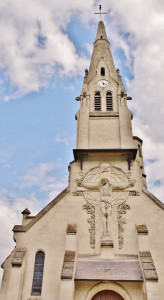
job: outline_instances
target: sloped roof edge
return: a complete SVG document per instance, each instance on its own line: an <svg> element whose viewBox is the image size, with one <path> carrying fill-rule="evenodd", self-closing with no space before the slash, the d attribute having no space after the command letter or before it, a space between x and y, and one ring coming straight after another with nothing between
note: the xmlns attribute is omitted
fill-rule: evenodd
<svg viewBox="0 0 164 300"><path fill-rule="evenodd" d="M159 206L164 210L164 203L162 202L156 197L148 190L144 187L143 188L143 192L148 196Z"/></svg>
<svg viewBox="0 0 164 300"><path fill-rule="evenodd" d="M38 213L34 219L32 219L30 223L29 223L24 227L20 225L15 225L13 229L14 232L20 232L18 231L24 232L28 230L30 228L45 214L55 205L69 192L69 188L68 187L66 188L55 198L46 206Z"/></svg>
<svg viewBox="0 0 164 300"><path fill-rule="evenodd" d="M6 262L11 256L15 251L16 248L14 248L11 252L6 258L1 265L1 268L4 269L5 268L5 264Z"/></svg>

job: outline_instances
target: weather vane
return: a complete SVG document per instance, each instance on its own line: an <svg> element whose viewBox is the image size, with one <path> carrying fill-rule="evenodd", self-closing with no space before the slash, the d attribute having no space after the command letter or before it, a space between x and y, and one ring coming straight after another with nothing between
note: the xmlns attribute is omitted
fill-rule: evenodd
<svg viewBox="0 0 164 300"><path fill-rule="evenodd" d="M101 22L101 18L102 14L108 14L105 12L101 12L101 5L99 5L99 13L95 13L95 14L99 14L100 16L100 20Z"/></svg>

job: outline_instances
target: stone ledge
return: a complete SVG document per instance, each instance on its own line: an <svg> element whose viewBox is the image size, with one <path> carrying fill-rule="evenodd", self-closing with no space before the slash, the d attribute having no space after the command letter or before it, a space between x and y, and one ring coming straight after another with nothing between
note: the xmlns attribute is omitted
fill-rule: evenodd
<svg viewBox="0 0 164 300"><path fill-rule="evenodd" d="M26 231L24 226L22 225L15 225L13 228L13 232L25 232Z"/></svg>
<svg viewBox="0 0 164 300"><path fill-rule="evenodd" d="M138 140L142 145L143 142L144 141L137 136L133 136L133 139Z"/></svg>
<svg viewBox="0 0 164 300"><path fill-rule="evenodd" d="M101 241L101 247L109 247L113 248L114 244L113 240L107 237L103 237Z"/></svg>
<svg viewBox="0 0 164 300"><path fill-rule="evenodd" d="M137 231L137 232L139 235L143 234L144 235L148 235L148 230L146 225L144 224L138 224L140 225L136 225Z"/></svg>
<svg viewBox="0 0 164 300"><path fill-rule="evenodd" d="M66 232L68 234L76 234L77 232L77 225L75 224L68 224Z"/></svg>
<svg viewBox="0 0 164 300"><path fill-rule="evenodd" d="M117 117L118 118L119 117L119 113L109 112L95 111L97 112L91 112L89 113L89 117L94 117L92 118L99 117L97 118L102 117Z"/></svg>

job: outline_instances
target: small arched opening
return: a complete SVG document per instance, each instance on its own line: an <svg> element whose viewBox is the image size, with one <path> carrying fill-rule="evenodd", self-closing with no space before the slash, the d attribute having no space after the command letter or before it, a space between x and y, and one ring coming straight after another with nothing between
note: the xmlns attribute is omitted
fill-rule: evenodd
<svg viewBox="0 0 164 300"><path fill-rule="evenodd" d="M105 68L103 67L101 67L101 76L105 76Z"/></svg>

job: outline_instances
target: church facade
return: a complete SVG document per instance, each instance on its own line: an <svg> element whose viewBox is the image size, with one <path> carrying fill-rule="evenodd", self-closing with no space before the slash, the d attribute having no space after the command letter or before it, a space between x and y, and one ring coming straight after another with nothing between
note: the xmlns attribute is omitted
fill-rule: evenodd
<svg viewBox="0 0 164 300"><path fill-rule="evenodd" d="M86 69L81 94L76 100L80 102L80 108L76 115L77 123L77 142L76 147L73 151L74 159L69 166L69 186L64 190L41 211L35 216L30 216L30 212L27 208L23 212L22 225L15 225L13 229L16 247L2 265L4 271L0 295L0 300L140 300L164 300L164 204L147 190L142 151L142 140L138 137L132 135L132 129L131 125L132 115L128 108L127 103L132 98L127 96L119 71L115 67L110 49L110 45L105 30L104 24L101 20L99 23L89 70Z"/></svg>

